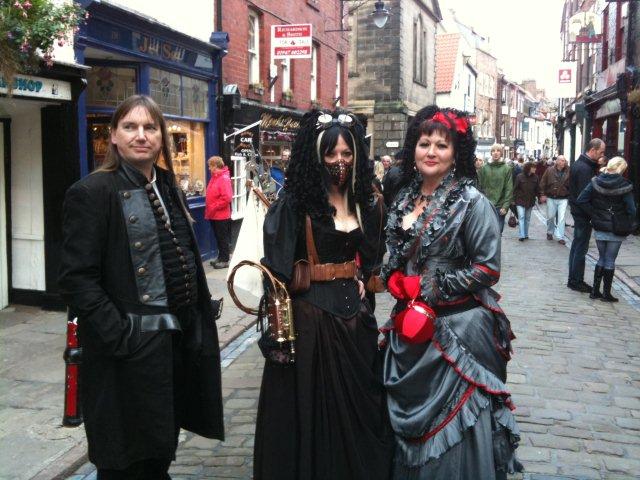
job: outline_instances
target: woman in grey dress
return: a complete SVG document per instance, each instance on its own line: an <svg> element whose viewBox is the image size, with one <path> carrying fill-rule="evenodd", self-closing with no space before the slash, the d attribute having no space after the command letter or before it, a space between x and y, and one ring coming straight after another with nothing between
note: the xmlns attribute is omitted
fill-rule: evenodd
<svg viewBox="0 0 640 480"><path fill-rule="evenodd" d="M382 275L390 291L397 299L391 318L383 329L386 339L384 379L388 394L388 408L396 439L393 477L397 479L483 479L506 478L507 473L523 470L514 455L519 439L519 431L512 412L513 405L506 387L506 366L510 357L513 334L508 320L497 302L498 296L490 287L498 281L500 273L500 232L496 213L490 202L475 187L474 149L476 144L467 120L462 112L430 106L419 111L410 125L401 156L403 160L403 186L390 209L387 226L388 263L384 266Z"/></svg>

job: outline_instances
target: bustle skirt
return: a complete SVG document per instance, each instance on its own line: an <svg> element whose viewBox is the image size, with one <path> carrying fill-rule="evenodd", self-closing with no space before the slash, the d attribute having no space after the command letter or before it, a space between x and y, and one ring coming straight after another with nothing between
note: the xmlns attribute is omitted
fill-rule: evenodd
<svg viewBox="0 0 640 480"><path fill-rule="evenodd" d="M497 347L495 335L498 330L498 322L509 322L500 310L479 306L465 311L436 318L436 333L431 341L421 344L409 344L402 341L392 329L387 335L388 343L384 365L384 380L387 390L390 419L396 438L392 478L406 480L461 480L475 478L486 480L507 478L505 474L523 470L515 455L520 432L511 410L513 406L505 384L507 356Z"/></svg>

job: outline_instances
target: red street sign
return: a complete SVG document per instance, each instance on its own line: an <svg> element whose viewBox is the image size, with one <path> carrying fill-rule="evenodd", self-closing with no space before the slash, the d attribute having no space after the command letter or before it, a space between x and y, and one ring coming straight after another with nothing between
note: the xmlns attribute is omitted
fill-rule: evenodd
<svg viewBox="0 0 640 480"><path fill-rule="evenodd" d="M300 24L298 25L280 25L274 26L274 38L288 38L311 37L311 24Z"/></svg>
<svg viewBox="0 0 640 480"><path fill-rule="evenodd" d="M570 69L559 69L559 75L558 79L559 83L563 84L564 83L572 83L572 70Z"/></svg>

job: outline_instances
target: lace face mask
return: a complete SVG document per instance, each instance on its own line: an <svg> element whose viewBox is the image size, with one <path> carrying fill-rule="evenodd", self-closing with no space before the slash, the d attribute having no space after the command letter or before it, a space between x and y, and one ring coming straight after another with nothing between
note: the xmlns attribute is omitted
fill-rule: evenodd
<svg viewBox="0 0 640 480"><path fill-rule="evenodd" d="M351 176L353 165L353 161L348 162L343 159L341 159L336 162L330 163L325 162L324 164L329 174L332 183L340 188L343 187Z"/></svg>

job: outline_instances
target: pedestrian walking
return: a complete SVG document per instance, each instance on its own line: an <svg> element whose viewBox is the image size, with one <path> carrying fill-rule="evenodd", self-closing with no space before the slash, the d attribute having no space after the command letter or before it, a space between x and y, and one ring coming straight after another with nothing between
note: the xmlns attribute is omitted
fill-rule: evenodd
<svg viewBox="0 0 640 480"><path fill-rule="evenodd" d="M209 221L215 236L218 249L218 257L210 263L216 270L229 267L230 247L231 203L233 194L229 170L220 156L212 156L208 161L211 177L207 186L205 201L205 219Z"/></svg>
<svg viewBox="0 0 640 480"><path fill-rule="evenodd" d="M292 293L293 316L297 332L295 365L283 365L266 360L258 408L254 456L254 479L275 479L389 479L393 440L386 412L377 345L377 322L364 298L364 282L356 278L356 253L359 257L364 281L381 263L385 248L378 248L384 214L374 202L372 183L373 172L367 154L364 129L351 113L325 113L314 110L304 116L293 146L284 192L270 208L264 222L264 256L262 263L289 284L297 261L311 258L309 288Z"/></svg>
<svg viewBox="0 0 640 480"><path fill-rule="evenodd" d="M604 154L605 144L601 139L593 138L588 144L586 153L581 154L579 158L571 165L569 185L569 204L574 223L574 233L569 256L569 269L567 287L573 290L585 293L591 293L591 286L584 281L585 258L588 248L592 229L590 221L589 205L576 203L578 196L596 174L597 160Z"/></svg>
<svg viewBox="0 0 640 480"><path fill-rule="evenodd" d="M599 298L603 301L610 302L619 301L611 293L612 283L615 271L615 261L622 243L635 228L636 209L633 196L633 185L626 179L622 175L627 168L627 162L621 157L614 157L600 170L601 174L592 179L579 196L577 200L578 205L588 204L599 256L594 272L593 286L590 298L594 299ZM603 282L603 290L600 294L600 286Z"/></svg>
<svg viewBox="0 0 640 480"><path fill-rule="evenodd" d="M387 225L389 257L382 274L390 292L397 300L391 319L383 328L387 342L384 371L390 417L396 440L393 479L495 479L523 469L514 456L519 434L506 384L506 368L513 337L509 322L497 301L498 295L490 289L500 277L500 228L491 202L475 188L474 148L476 143L464 113L451 109L440 109L434 105L420 110L409 126L403 150L403 187L390 210Z"/></svg>
<svg viewBox="0 0 640 480"><path fill-rule="evenodd" d="M570 183L570 174L566 159L563 155L559 155L556 159L555 164L546 170L540 182L541 200L542 204L546 203L547 211L547 240L552 240L555 238L561 244L565 245L564 235L566 210L568 202Z"/></svg>
<svg viewBox="0 0 640 480"><path fill-rule="evenodd" d="M171 160L170 138L160 108L149 96L135 95L120 103L111 119L109 149L102 167L69 187L64 204L63 237L59 283L61 295L78 320L78 333L83 352L80 370L81 400L90 459L97 467L99 480L116 479L169 479L168 469L175 455L180 427L211 439L224 439L219 346L211 299L184 195L177 185ZM161 154L165 168L156 165Z"/></svg>
<svg viewBox="0 0 640 480"><path fill-rule="evenodd" d="M478 184L480 189L495 207L499 219L500 233L504 230L505 217L513 200L513 186L512 167L508 165L504 162L503 155L504 147L500 144L494 144L491 148L491 161L481 169L478 176Z"/></svg>
<svg viewBox="0 0 640 480"><path fill-rule="evenodd" d="M519 241L523 241L530 238L528 230L530 222L531 214L537 198L540 194L539 181L534 169L534 164L531 162L526 162L522 172L516 178L514 190L514 202L517 208L519 223Z"/></svg>

